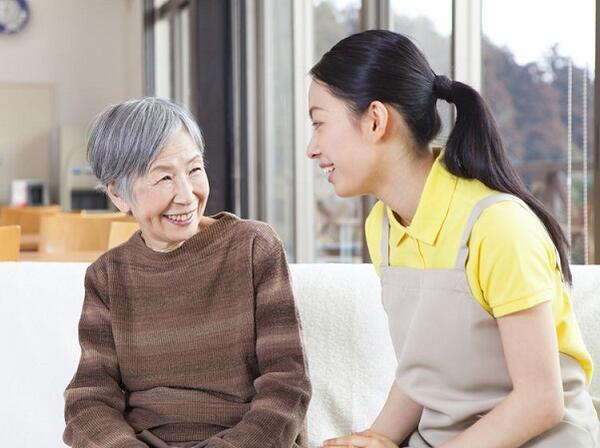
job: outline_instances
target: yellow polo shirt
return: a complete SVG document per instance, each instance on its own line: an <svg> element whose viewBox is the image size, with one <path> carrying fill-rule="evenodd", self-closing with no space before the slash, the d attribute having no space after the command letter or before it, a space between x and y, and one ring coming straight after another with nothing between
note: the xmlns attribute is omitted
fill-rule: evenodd
<svg viewBox="0 0 600 448"><path fill-rule="evenodd" d="M512 201L507 201L492 205L482 212L473 229L469 243L469 256L466 267L467 278L475 298L488 313L497 318L529 308L546 301L551 301L556 327L559 350L580 362L590 381L593 367L591 357L585 346L573 311L568 289L563 283L557 266L553 242L543 225L533 212ZM459 178L446 171L441 153L436 160L429 174L414 217L410 225L406 227L399 223L390 208L386 206L390 227L390 266L426 269L452 269L455 265L459 242L471 210L478 201L497 192L489 188L479 181ZM365 222L367 243L372 261L379 274L381 260L380 247L383 204L380 200L374 206Z"/></svg>

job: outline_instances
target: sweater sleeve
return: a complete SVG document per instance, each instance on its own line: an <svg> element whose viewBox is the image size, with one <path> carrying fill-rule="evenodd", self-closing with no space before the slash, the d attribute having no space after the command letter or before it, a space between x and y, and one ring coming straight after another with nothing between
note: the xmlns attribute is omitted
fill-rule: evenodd
<svg viewBox="0 0 600 448"><path fill-rule="evenodd" d="M64 442L70 446L79 448L90 447L121 448L148 447L141 441L137 440L133 428L124 420L125 400L124 393L120 386L120 374L110 320L110 309L105 301L107 296L103 289L107 281L106 275L98 268L97 263L90 266L86 272L85 281L85 295L79 327L79 340L81 348L81 357L76 373L64 392L65 404L65 416L66 428L63 435Z"/></svg>
<svg viewBox="0 0 600 448"><path fill-rule="evenodd" d="M255 298L256 354L258 362L259 375L254 382L256 393L252 400L250 408L239 423L229 430L220 438L209 439L207 447L216 448L288 448L296 446L295 441L304 428L304 422L311 395L311 389L301 336L301 325L295 304L288 267L281 242L270 227L264 226L254 240L253 257L253 277Z"/></svg>

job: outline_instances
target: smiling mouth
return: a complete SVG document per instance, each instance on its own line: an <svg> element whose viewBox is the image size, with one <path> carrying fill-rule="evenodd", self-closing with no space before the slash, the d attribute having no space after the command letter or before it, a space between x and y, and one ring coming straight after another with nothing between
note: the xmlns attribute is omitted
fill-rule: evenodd
<svg viewBox="0 0 600 448"><path fill-rule="evenodd" d="M195 211L196 210L189 212L181 214L163 214L163 217L167 218L170 222L171 221L175 223L186 223L190 221L194 215Z"/></svg>
<svg viewBox="0 0 600 448"><path fill-rule="evenodd" d="M333 172L336 169L332 166L330 166L328 167L322 168L322 170L326 176Z"/></svg>

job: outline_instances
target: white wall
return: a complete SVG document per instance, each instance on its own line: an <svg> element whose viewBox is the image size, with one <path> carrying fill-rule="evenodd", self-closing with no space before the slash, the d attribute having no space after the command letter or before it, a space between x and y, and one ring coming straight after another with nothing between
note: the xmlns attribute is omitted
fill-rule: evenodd
<svg viewBox="0 0 600 448"><path fill-rule="evenodd" d="M62 125L87 126L91 119L108 104L143 95L143 0L30 0L31 18L27 27L17 35L0 35L0 85L23 84L19 88L26 89L28 84L38 89L41 84L54 89L54 103L39 113L47 113L50 109L55 116L46 117L46 121L54 123L52 129L48 129L49 155L48 179L51 183L53 200L57 201L58 171L58 127ZM11 153L32 154L31 139L9 138L11 134L23 135L22 129L18 132L6 122L0 122L0 164L0 203L7 201L6 185L11 174L3 170L2 159L8 151L6 144L12 144ZM31 162L30 157L18 170L21 177L27 174L26 164ZM14 109L16 105L3 102L0 107L5 110Z"/></svg>

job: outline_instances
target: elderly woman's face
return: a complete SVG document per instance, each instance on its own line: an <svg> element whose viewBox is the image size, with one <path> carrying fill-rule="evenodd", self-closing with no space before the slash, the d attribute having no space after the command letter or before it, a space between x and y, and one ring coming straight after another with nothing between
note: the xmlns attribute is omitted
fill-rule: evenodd
<svg viewBox="0 0 600 448"><path fill-rule="evenodd" d="M140 225L144 239L149 248L160 251L172 250L197 233L205 208L209 193L209 186L202 157L197 146L185 130L181 129L175 133L159 153L150 166L147 175L134 181L133 190L134 203L130 205L130 210Z"/></svg>

